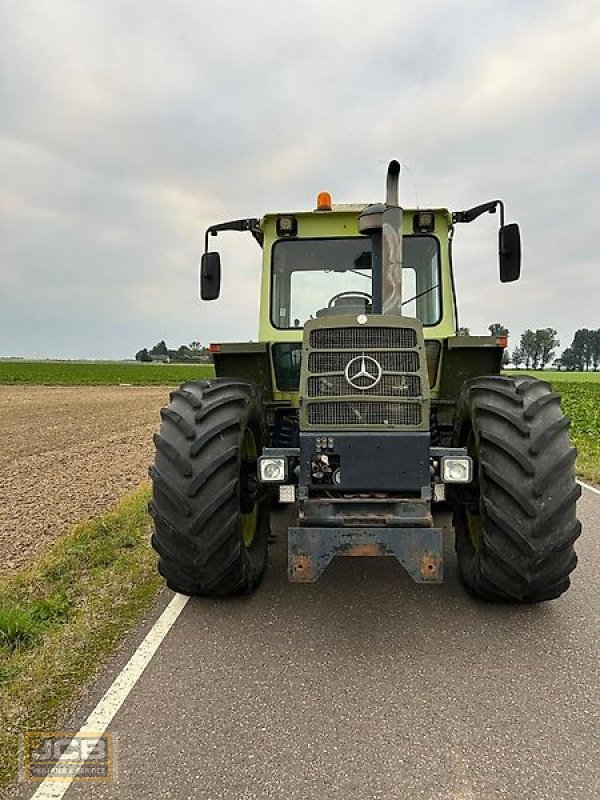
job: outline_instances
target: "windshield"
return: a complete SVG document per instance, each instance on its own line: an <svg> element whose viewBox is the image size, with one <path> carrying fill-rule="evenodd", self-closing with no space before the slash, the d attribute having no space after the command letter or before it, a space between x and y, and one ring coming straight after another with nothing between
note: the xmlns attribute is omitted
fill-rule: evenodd
<svg viewBox="0 0 600 800"><path fill-rule="evenodd" d="M272 249L271 319L275 328L301 328L307 320L331 314L370 312L372 288L371 267L371 240L365 237L278 240ZM416 317L425 325L434 325L440 320L439 249L437 238L430 236L403 236L403 311L408 316Z"/></svg>

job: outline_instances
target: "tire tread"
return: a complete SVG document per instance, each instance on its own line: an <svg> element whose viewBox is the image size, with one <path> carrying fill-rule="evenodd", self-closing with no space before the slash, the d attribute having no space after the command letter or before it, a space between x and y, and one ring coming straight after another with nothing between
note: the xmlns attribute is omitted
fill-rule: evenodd
<svg viewBox="0 0 600 800"><path fill-rule="evenodd" d="M161 430L154 438L156 449L155 464L150 470L153 486L153 496L149 506L154 525L152 545L159 555L159 571L171 589L185 594L219 596L251 591L257 586L265 568L268 533L268 506L264 495L258 497L258 524L254 541L248 548L242 545L240 524L240 492L241 444L246 427L251 427L259 450L266 441L266 424L258 390L252 383L236 379L216 379L186 383L171 393L169 406L161 412Z"/></svg>
<svg viewBox="0 0 600 800"><path fill-rule="evenodd" d="M582 489L575 481L574 467L577 451L571 445L568 434L569 422L560 411L560 398L547 383L531 378L514 378L499 376L495 379L479 378L465 384L458 405L454 439L455 446L465 446L470 441L475 459L479 485L479 501L477 505L483 531L479 547L472 546L467 527L467 508L473 509L473 494L458 495L454 516L457 554L462 578L471 592L480 597L499 602L538 602L558 597L570 584L569 575L578 563L573 544L581 532L581 525L576 516L576 503Z"/></svg>

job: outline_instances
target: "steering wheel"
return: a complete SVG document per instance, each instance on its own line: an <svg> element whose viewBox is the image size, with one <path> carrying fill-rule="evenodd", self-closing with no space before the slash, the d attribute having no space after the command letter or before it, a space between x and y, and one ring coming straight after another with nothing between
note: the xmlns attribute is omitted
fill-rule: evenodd
<svg viewBox="0 0 600 800"><path fill-rule="evenodd" d="M365 305L373 300L371 295L365 292L353 291L344 291L333 296L328 303L328 308L332 308L337 306L352 305L357 305L361 304L360 301L365 300ZM350 300L350 302L343 302L338 304L336 301L341 300ZM359 301L358 303L351 301Z"/></svg>

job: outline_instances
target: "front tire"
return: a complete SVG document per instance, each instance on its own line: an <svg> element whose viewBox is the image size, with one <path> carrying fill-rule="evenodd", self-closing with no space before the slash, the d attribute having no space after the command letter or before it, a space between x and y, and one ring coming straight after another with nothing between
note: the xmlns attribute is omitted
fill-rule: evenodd
<svg viewBox="0 0 600 800"><path fill-rule="evenodd" d="M456 538L456 549L462 580L473 594L491 601L532 603L556 598L570 586L570 575L577 562L573 546L582 529L576 515L576 502L582 490L575 481L574 464L577 452L571 445L568 433L569 421L562 415L559 398L547 383L531 378L492 376L469 381L464 387L458 404L454 440L454 446L466 446L474 462L474 483L454 490L454 523Z"/></svg>
<svg viewBox="0 0 600 800"><path fill-rule="evenodd" d="M209 381L188 382L171 394L170 404L161 411L162 423L159 434L155 435L156 457L150 473L154 490L149 509L154 521L152 545L159 555L158 570L172 590L189 595L223 596L252 591L257 587L265 570L269 529L269 497L256 481L256 460L267 440L267 430L261 401L256 387L248 382L232 379L217 379Z"/></svg>

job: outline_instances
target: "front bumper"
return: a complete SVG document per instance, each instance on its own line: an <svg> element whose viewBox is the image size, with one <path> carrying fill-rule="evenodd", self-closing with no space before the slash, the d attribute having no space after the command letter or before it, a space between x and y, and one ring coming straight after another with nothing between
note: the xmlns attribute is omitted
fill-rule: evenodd
<svg viewBox="0 0 600 800"><path fill-rule="evenodd" d="M288 531L288 577L291 582L311 583L317 581L323 571L335 556L394 556L401 564L416 583L440 583L443 579L443 537L441 528L400 528L364 527L360 528L336 527L323 528L291 527Z"/></svg>

